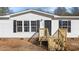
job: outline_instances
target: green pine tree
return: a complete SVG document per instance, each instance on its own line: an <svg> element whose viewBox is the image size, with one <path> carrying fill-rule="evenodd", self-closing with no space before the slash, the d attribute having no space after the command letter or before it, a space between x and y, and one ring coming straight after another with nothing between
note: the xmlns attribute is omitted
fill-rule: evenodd
<svg viewBox="0 0 79 59"><path fill-rule="evenodd" d="M0 7L0 16L1 16L9 14L9 8L7 7Z"/></svg>

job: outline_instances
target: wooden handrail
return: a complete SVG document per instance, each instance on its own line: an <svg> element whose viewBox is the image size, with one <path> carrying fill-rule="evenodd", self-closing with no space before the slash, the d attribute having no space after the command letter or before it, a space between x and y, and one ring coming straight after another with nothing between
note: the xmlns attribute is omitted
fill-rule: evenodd
<svg viewBox="0 0 79 59"><path fill-rule="evenodd" d="M37 33L36 31L31 37L31 39L30 37L28 41L30 41Z"/></svg>
<svg viewBox="0 0 79 59"><path fill-rule="evenodd" d="M60 29L61 28L57 29L55 33L53 34L53 38L55 34L58 33L60 33L60 35L64 37L64 36L60 30ZM59 34L58 34L58 35L59 35Z"/></svg>
<svg viewBox="0 0 79 59"><path fill-rule="evenodd" d="M60 28L56 30L56 32L53 34L52 38L49 40L49 48L51 46L52 49L54 47L55 48L54 46L52 46L51 44L56 43L55 45L57 44L57 46L60 46L61 47L61 50L64 50L64 47L65 47L65 41L66 41L66 34L67 33L65 29L62 29ZM50 40L52 40L50 41ZM51 41L53 41L51 42Z"/></svg>
<svg viewBox="0 0 79 59"><path fill-rule="evenodd" d="M64 36L60 30L59 31L60 34L58 35L61 35L63 38Z"/></svg>
<svg viewBox="0 0 79 59"><path fill-rule="evenodd" d="M53 36L58 32L58 28L55 33L54 32Z"/></svg>

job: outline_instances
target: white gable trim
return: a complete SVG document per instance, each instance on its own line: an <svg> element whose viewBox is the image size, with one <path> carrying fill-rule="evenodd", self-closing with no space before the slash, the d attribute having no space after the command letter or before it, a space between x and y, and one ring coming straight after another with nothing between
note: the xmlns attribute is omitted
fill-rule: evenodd
<svg viewBox="0 0 79 59"><path fill-rule="evenodd" d="M54 15L49 13L44 12L31 9L29 10L27 10L20 12L12 14L10 14L10 17L15 16L22 14L31 13L37 13L42 15L46 15L47 17L54 18Z"/></svg>

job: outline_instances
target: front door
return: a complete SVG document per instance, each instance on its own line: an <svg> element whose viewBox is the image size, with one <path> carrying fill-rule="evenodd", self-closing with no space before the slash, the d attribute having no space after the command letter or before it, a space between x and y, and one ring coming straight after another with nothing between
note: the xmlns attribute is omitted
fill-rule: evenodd
<svg viewBox="0 0 79 59"><path fill-rule="evenodd" d="M44 24L46 29L47 27L50 35L51 35L51 20L45 20Z"/></svg>

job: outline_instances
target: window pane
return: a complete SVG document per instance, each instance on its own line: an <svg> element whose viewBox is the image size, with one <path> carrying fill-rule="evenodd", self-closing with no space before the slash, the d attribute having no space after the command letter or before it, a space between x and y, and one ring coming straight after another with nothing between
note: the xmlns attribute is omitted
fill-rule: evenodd
<svg viewBox="0 0 79 59"><path fill-rule="evenodd" d="M67 28L69 33L70 31L71 33L71 21L59 21L59 28ZM63 25L62 26L62 24L63 24Z"/></svg>
<svg viewBox="0 0 79 59"><path fill-rule="evenodd" d="M29 32L29 27L24 27L24 32Z"/></svg>
<svg viewBox="0 0 79 59"><path fill-rule="evenodd" d="M29 32L29 21L24 21L24 32Z"/></svg>
<svg viewBox="0 0 79 59"><path fill-rule="evenodd" d="M22 27L17 27L17 32L22 32Z"/></svg>
<svg viewBox="0 0 79 59"><path fill-rule="evenodd" d="M37 21L31 21L31 31L33 32L37 32Z"/></svg>
<svg viewBox="0 0 79 59"><path fill-rule="evenodd" d="M31 27L31 31L34 32L38 31L37 30L36 27Z"/></svg>
<svg viewBox="0 0 79 59"><path fill-rule="evenodd" d="M22 21L17 21L17 32L22 32Z"/></svg>
<svg viewBox="0 0 79 59"><path fill-rule="evenodd" d="M63 27L63 21L60 20L59 23L59 27L60 29L62 25Z"/></svg>
<svg viewBox="0 0 79 59"><path fill-rule="evenodd" d="M22 26L22 21L17 21L17 26Z"/></svg>
<svg viewBox="0 0 79 59"><path fill-rule="evenodd" d="M24 26L29 26L29 21L24 21Z"/></svg>
<svg viewBox="0 0 79 59"><path fill-rule="evenodd" d="M67 21L63 21L63 26L67 26Z"/></svg>
<svg viewBox="0 0 79 59"><path fill-rule="evenodd" d="M36 21L31 21L31 26L36 26Z"/></svg>

